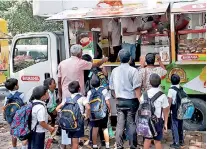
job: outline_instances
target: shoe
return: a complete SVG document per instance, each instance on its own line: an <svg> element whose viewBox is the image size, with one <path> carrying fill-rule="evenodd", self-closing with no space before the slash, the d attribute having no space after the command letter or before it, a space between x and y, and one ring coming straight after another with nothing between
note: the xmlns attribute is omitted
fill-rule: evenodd
<svg viewBox="0 0 207 149"><path fill-rule="evenodd" d="M106 146L105 141L101 141L101 146L103 146L101 147Z"/></svg>
<svg viewBox="0 0 207 149"><path fill-rule="evenodd" d="M180 146L185 146L184 141L180 141Z"/></svg>
<svg viewBox="0 0 207 149"><path fill-rule="evenodd" d="M179 149L181 147L179 146L181 145L177 144L174 143L169 146L172 148Z"/></svg>
<svg viewBox="0 0 207 149"><path fill-rule="evenodd" d="M79 146L83 147L84 146L84 142L80 141L79 144Z"/></svg>

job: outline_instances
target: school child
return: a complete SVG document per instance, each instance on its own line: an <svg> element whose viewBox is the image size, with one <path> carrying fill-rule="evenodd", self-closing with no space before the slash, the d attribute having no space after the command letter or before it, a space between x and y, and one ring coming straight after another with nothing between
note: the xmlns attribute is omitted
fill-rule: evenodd
<svg viewBox="0 0 207 149"><path fill-rule="evenodd" d="M72 149L78 149L79 145L79 138L85 137L84 136L84 120L83 118L87 119L89 117L90 113L90 106L88 102L87 98L86 98L80 94L80 86L78 81L74 81L69 84L68 88L71 94L71 97L67 98L65 104L61 103L56 109L58 112L61 108L60 115L62 115L59 120L59 124L64 127L67 127L66 130L68 137L72 139ZM65 123L64 116L64 111L66 111L69 110L73 112L72 117L76 117L74 118L78 120L76 127L78 128L70 128L70 126L63 126L61 122L62 122L63 119ZM65 112L65 113L67 116L65 118L70 120L70 116L68 115L72 113L69 113ZM70 121L70 125L72 123L73 119ZM74 106L73 107L69 106L71 105L74 104ZM78 107L76 107L76 102L77 104ZM86 111L83 110L86 109ZM62 129L64 129L63 127ZM70 104L71 103L73 104Z"/></svg>
<svg viewBox="0 0 207 149"><path fill-rule="evenodd" d="M103 87L100 86L100 80L97 76L93 76L91 80L91 84L93 88L93 89L90 90L87 95L87 98L90 104L91 110L90 124L93 129L92 132L92 137L93 149L97 149L98 148L97 143L97 137L98 131L100 128L103 132L105 141L106 149L109 149L109 135L107 126L108 118L110 111L110 105L109 101L110 97L107 89ZM101 109L98 108L102 107L101 108ZM107 108L108 106L108 110Z"/></svg>
<svg viewBox="0 0 207 149"><path fill-rule="evenodd" d="M56 88L56 83L54 79L52 78L48 78L45 80L44 81L43 85L48 88L49 98L47 105L47 109L49 116L50 114L51 120L51 126L55 127L53 126L55 126L56 116L57 118L57 113L55 109L56 109L57 105L57 98L55 90Z"/></svg>
<svg viewBox="0 0 207 149"><path fill-rule="evenodd" d="M18 89L19 89L18 80L14 78L11 78L7 80L6 79L5 86L9 91L10 93L6 98L5 96L5 101L3 109L4 111L4 116L6 120L9 124L11 124L13 117L9 117L11 116L9 112L8 113L9 109L9 108L13 108L15 107L11 107L12 105L10 106L9 104L13 102L17 103L19 106L23 106L23 105L28 102L27 101L25 97L24 99L24 93L19 92ZM13 149L17 149L17 138L14 136L12 136L12 145ZM22 142L22 149L27 149L27 140L23 141ZM14 114L11 115L14 116L15 112Z"/></svg>
<svg viewBox="0 0 207 149"><path fill-rule="evenodd" d="M154 73L150 75L150 83L152 86L152 88L150 89L141 96L140 101L140 105L141 107L143 103L149 101L148 99L150 99L155 108L154 113L153 111L154 119L154 124L153 124L157 133L157 135L149 138L147 137L145 137L144 144L144 149L149 149L151 145L152 140L154 140L155 147L156 149L160 149L162 148L161 141L163 137L163 127L166 132L167 132L167 125L168 119L169 105L167 97L161 90L159 87L161 83L161 79L160 76ZM164 117L164 121L163 119Z"/></svg>
<svg viewBox="0 0 207 149"><path fill-rule="evenodd" d="M177 110L176 106L178 103L178 99L179 101L177 94L178 94L177 90L182 90L182 89L180 85L180 78L177 74L173 74L171 77L171 87L168 92L168 96L169 102L171 106L171 116L172 130L173 140L173 144L170 145L171 148L180 148L180 146L184 146L183 126L183 120L181 120L177 119Z"/></svg>
<svg viewBox="0 0 207 149"><path fill-rule="evenodd" d="M45 133L47 129L51 134L54 132L55 128L49 125L48 122L48 115L46 105L46 101L49 97L47 89L45 86L38 86L33 89L32 98L32 103L36 104L35 105L32 109L32 114L31 131L32 129L31 137L29 140L29 149L44 149L45 139Z"/></svg>

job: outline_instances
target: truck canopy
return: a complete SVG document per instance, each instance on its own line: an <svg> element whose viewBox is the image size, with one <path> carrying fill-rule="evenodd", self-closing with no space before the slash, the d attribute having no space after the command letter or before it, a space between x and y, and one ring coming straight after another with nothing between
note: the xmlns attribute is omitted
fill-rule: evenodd
<svg viewBox="0 0 207 149"><path fill-rule="evenodd" d="M174 3L171 10L172 13L191 13L202 12L206 12L206 0L196 0L198 1L190 2L184 2Z"/></svg>
<svg viewBox="0 0 207 149"><path fill-rule="evenodd" d="M139 3L131 0L126 2L123 1L111 3L104 2L91 1L91 2L90 7L89 4L84 7L78 7L75 5L73 5L77 7L71 7L71 8L58 13L52 16L45 20L71 20L90 19L111 18L118 17L127 17L145 15L154 15L167 13L166 12L169 6L169 3L161 3L163 4L151 2L151 5L148 4L148 2L143 3ZM85 1L82 2L85 3ZM86 2L89 3L90 3L90 2Z"/></svg>

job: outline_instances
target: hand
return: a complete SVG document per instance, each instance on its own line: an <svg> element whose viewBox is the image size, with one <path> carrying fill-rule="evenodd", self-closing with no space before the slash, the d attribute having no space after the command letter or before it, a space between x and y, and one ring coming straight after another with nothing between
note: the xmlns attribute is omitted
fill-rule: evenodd
<svg viewBox="0 0 207 149"><path fill-rule="evenodd" d="M113 47L110 47L110 53L113 54L114 54L114 50Z"/></svg>
<svg viewBox="0 0 207 149"><path fill-rule="evenodd" d="M144 67L145 65L145 57L144 56L140 56L140 63L141 67Z"/></svg>
<svg viewBox="0 0 207 149"><path fill-rule="evenodd" d="M167 125L164 125L164 133L167 133L168 131L168 129Z"/></svg>
<svg viewBox="0 0 207 149"><path fill-rule="evenodd" d="M156 55L157 61L160 62L161 62L161 58L160 55Z"/></svg>
<svg viewBox="0 0 207 149"><path fill-rule="evenodd" d="M55 128L54 127L50 127L49 132L50 130L51 135L55 130Z"/></svg>
<svg viewBox="0 0 207 149"><path fill-rule="evenodd" d="M104 63L108 61L108 57L103 57L102 60Z"/></svg>

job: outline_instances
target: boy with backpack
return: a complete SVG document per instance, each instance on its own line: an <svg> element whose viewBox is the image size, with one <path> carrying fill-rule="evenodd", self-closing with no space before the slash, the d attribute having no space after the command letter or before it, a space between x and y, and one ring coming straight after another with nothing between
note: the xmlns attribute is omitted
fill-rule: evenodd
<svg viewBox="0 0 207 149"><path fill-rule="evenodd" d="M161 79L159 75L158 75L154 73L150 75L150 80L149 78L150 83L152 86L152 88L145 92L143 94L140 99L140 104L139 108L137 112L137 118L136 122L137 126L137 135L141 135L145 138L144 143L144 149L149 149L151 145L152 140L154 140L155 147L156 149L160 149L162 148L161 141L163 137L163 127L166 132L167 130L168 115L169 109L169 105L168 100L166 96L161 90L159 87L161 83Z"/></svg>
<svg viewBox="0 0 207 149"><path fill-rule="evenodd" d="M5 87L9 90L10 94L6 97L5 96L5 101L3 109L4 113L4 117L7 122L11 125L12 122L16 112L18 110L27 102L25 98L24 97L24 93L22 93L18 91L19 87L18 84L18 80L14 78L9 78L5 83ZM12 135L12 142L13 149L17 149L17 137L16 137ZM22 141L22 149L26 149L27 147L27 140L23 140L25 141ZM12 132L10 133L12 134Z"/></svg>
<svg viewBox="0 0 207 149"><path fill-rule="evenodd" d="M79 138L85 137L84 136L84 117L86 120L89 116L90 112L90 105L88 104L88 100L79 93L80 91L80 86L78 81L72 81L68 86L68 88L71 94L71 97L67 98L65 103L62 103L55 109L60 112L59 115L59 124L61 128L67 132L68 136L68 138L71 138L72 140L72 149L78 149L79 145ZM86 110L86 114L85 112Z"/></svg>
<svg viewBox="0 0 207 149"><path fill-rule="evenodd" d="M33 89L32 98L32 110L31 114L32 118L31 125L31 130L32 130L30 139L29 140L29 145L28 149L44 149L45 139L45 133L47 129L51 134L55 131L55 128L50 126L48 123L48 115L46 105L46 101L49 97L47 89L45 86L38 86Z"/></svg>
<svg viewBox="0 0 207 149"><path fill-rule="evenodd" d="M90 124L93 129L92 132L92 137L93 149L98 149L97 142L97 137L99 129L100 129L103 131L105 140L106 149L109 149L109 135L107 126L108 120L108 116L110 112L110 101L109 103L110 96L107 89L101 86L100 85L100 80L97 76L93 75L91 80L90 82L93 88L88 92L87 97L88 100L91 108ZM108 110L107 108L108 106Z"/></svg>
<svg viewBox="0 0 207 149"><path fill-rule="evenodd" d="M184 91L182 87L180 85L180 79L179 75L175 74L172 74L171 79L171 83L172 83L171 87L168 92L168 96L169 102L171 106L171 118L172 126L173 144L170 145L170 147L175 148L180 148L180 146L184 146L183 124L183 119L190 119L192 116L194 112L194 106L192 102L188 99L187 95Z"/></svg>
<svg viewBox="0 0 207 149"><path fill-rule="evenodd" d="M47 103L47 109L49 116L50 114L51 120L51 126L53 126L54 128L55 124L55 123L57 115L56 109L57 105L57 96L55 91L56 87L56 83L54 79L52 78L47 78L46 80L45 78L43 85L47 88L48 88L49 99Z"/></svg>

